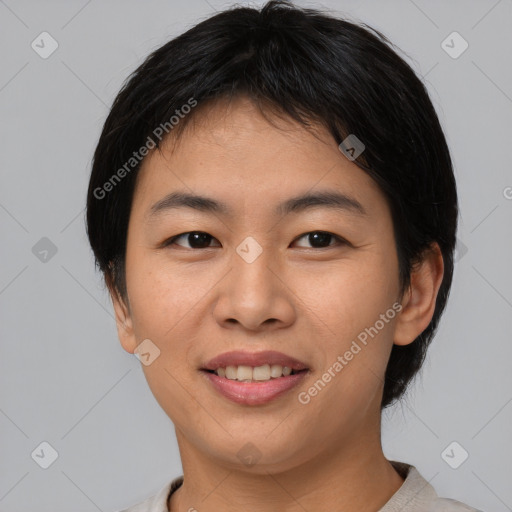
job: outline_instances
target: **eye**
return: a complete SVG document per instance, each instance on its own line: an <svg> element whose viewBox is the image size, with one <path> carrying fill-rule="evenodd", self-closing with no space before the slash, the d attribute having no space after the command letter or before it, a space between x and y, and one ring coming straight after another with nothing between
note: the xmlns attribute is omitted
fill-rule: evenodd
<svg viewBox="0 0 512 512"><path fill-rule="evenodd" d="M347 241L340 237L331 233L323 231L311 231L313 232L305 233L295 240L300 240L307 237L307 241L313 245L313 248L325 248L331 246L329 242L333 239L337 243L333 245L351 245Z"/></svg>
<svg viewBox="0 0 512 512"><path fill-rule="evenodd" d="M215 240L215 238L207 233L198 231L191 231L193 232L188 232L177 235L164 242L163 246L165 247L173 245L173 244L182 246L181 244L177 244L176 241L183 238L188 242L189 246L185 248L196 249L200 249L209 248L209 243L211 240Z"/></svg>
<svg viewBox="0 0 512 512"><path fill-rule="evenodd" d="M166 247L176 245L190 249L204 249L212 247L210 244L212 240L217 240L212 236L205 232L195 231L187 232L174 236L163 243L163 247ZM307 241L312 244L312 248L326 248L335 245L350 245L350 243L342 238L329 232L321 231L311 231L313 232L306 233L297 238L296 241L308 237ZM180 243L176 242L181 239L185 239L189 246L184 246ZM329 243L334 240L335 244Z"/></svg>

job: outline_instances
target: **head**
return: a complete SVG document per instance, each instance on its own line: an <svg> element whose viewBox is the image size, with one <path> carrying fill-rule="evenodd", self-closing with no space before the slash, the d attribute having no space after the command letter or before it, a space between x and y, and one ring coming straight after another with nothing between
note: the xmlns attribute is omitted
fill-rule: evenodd
<svg viewBox="0 0 512 512"><path fill-rule="evenodd" d="M241 6L212 16L154 51L123 85L108 116L95 151L87 201L87 231L97 264L112 296L121 344L130 353L146 338L161 350L158 359L143 368L153 393L179 429L196 422L189 435L208 449L213 445L207 422L211 415L226 425L232 437L245 433L257 438L258 426L285 406L300 409L287 423L289 433L305 414L310 430L327 437L346 434L373 408L379 412L401 398L421 367L447 301L453 273L453 256L458 212L455 181L445 137L425 87L383 34L374 29L274 0L260 10ZM272 403L250 409L256 422L250 427L238 407L213 394L198 371L205 361L225 351L244 349L251 351L275 349L301 360L312 370L310 386L350 349L354 357L313 397ZM196 392L208 399L210 413L190 398ZM348 411L343 418L321 419L330 409ZM289 446L275 435L277 452ZM240 246L246 243L252 258L244 258ZM214 200L183 199L183 193ZM174 192L172 205L161 201Z"/></svg>

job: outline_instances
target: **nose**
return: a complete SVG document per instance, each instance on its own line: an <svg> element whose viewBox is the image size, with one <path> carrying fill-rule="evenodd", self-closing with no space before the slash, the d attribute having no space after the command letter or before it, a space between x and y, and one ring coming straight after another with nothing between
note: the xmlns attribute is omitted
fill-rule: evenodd
<svg viewBox="0 0 512 512"><path fill-rule="evenodd" d="M213 315L216 321L224 328L243 328L250 331L268 331L288 327L295 321L296 313L295 303L296 298L287 280L289 278L280 266L275 264L275 258L271 267L270 249L264 251L253 261L246 259L235 252L233 256L231 270L219 284L219 295L214 308Z"/></svg>

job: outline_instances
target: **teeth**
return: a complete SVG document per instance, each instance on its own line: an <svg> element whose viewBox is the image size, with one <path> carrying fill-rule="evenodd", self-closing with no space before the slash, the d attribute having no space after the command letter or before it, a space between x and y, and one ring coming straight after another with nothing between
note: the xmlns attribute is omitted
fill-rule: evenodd
<svg viewBox="0 0 512 512"><path fill-rule="evenodd" d="M274 378L280 377L282 375L283 371L283 367L279 365L272 365L270 368L270 376Z"/></svg>
<svg viewBox="0 0 512 512"><path fill-rule="evenodd" d="M262 381L269 380L271 376L270 365L266 364L265 365L257 367L255 367L252 371L252 378L253 380Z"/></svg>
<svg viewBox="0 0 512 512"><path fill-rule="evenodd" d="M233 366L227 366L225 370L225 377L232 380L236 380L237 378L237 367Z"/></svg>
<svg viewBox="0 0 512 512"><path fill-rule="evenodd" d="M283 376L287 376L292 373L292 369L286 366L265 364L265 365L254 367L244 365L236 366L228 366L225 368L219 368L214 372L219 376L232 380L245 381L267 381L273 378L279 378Z"/></svg>
<svg viewBox="0 0 512 512"><path fill-rule="evenodd" d="M237 376L237 380L241 381L246 380L251 380L253 372L251 367L247 366L240 365L239 367L238 365Z"/></svg>

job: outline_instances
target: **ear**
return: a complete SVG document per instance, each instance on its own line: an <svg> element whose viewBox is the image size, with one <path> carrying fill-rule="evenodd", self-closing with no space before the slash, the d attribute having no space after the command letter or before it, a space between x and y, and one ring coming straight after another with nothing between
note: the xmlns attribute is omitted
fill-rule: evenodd
<svg viewBox="0 0 512 512"><path fill-rule="evenodd" d="M107 284L112 301L115 314L118 336L122 347L128 352L133 354L137 346L136 339L134 334L133 325L130 308L128 307L113 283L108 282Z"/></svg>
<svg viewBox="0 0 512 512"><path fill-rule="evenodd" d="M424 253L420 261L414 266L411 272L410 286L404 294L401 310L395 325L394 344L399 345L407 345L413 342L428 326L434 313L437 295L443 278L444 266L442 254L438 244L434 243Z"/></svg>

